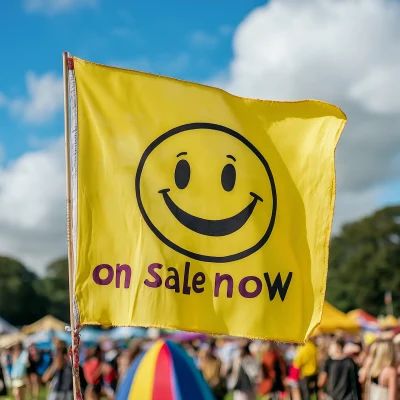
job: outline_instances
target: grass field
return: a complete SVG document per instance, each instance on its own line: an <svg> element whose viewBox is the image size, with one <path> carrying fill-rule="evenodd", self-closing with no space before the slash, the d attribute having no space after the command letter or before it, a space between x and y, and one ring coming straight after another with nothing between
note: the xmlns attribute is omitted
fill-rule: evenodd
<svg viewBox="0 0 400 400"><path fill-rule="evenodd" d="M40 391L38 400L46 400L46 395L47 393L45 389L43 387ZM11 393L7 396L0 396L0 400L14 400L14 398ZM225 398L225 400L231 400L233 399L233 395L232 394L228 394Z"/></svg>
<svg viewBox="0 0 400 400"><path fill-rule="evenodd" d="M39 397L38 400L46 400L46 398L47 392L45 388L41 388L39 393ZM0 400L14 400L14 396L12 394L10 389L8 396L0 396Z"/></svg>
<svg viewBox="0 0 400 400"><path fill-rule="evenodd" d="M38 400L46 400L46 395L47 393L45 389L43 387L40 391ZM7 396L0 396L0 400L14 400L14 398L11 393ZM228 394L225 398L225 400L232 400L233 396L232 394Z"/></svg>
<svg viewBox="0 0 400 400"><path fill-rule="evenodd" d="M45 389L43 387L40 391L38 400L46 400L46 395L47 393ZM8 396L0 396L0 400L13 400L14 398L10 392L10 395ZM230 393L225 397L225 400L231 400L233 399L233 395L234 394ZM261 397L259 397L258 400L261 400ZM313 400L317 400L316 398L314 399L310 399Z"/></svg>
<svg viewBox="0 0 400 400"><path fill-rule="evenodd" d="M47 394L45 389L42 389L39 394L39 396L38 400L46 400L46 394ZM0 400L14 400L14 398L10 392L10 395L6 396L0 396ZM233 399L233 395L232 394L228 394L225 398L225 400L231 400Z"/></svg>

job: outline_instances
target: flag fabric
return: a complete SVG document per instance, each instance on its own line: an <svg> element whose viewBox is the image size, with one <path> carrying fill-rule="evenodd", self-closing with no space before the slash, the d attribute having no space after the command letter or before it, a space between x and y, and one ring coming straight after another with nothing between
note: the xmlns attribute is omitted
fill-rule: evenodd
<svg viewBox="0 0 400 400"><path fill-rule="evenodd" d="M71 120L70 170L72 213L75 317L83 325L94 324L153 327L285 341L304 342L320 322L326 287L328 251L335 197L334 151L347 118L337 106L314 100L291 102L263 101L238 97L216 88L144 73L105 66L72 57L68 59Z"/></svg>

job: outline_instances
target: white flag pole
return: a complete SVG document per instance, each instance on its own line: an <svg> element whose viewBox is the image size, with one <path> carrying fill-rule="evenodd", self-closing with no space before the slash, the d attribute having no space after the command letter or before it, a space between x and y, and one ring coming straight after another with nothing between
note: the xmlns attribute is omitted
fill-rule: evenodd
<svg viewBox="0 0 400 400"><path fill-rule="evenodd" d="M64 97L64 118L65 140L66 172L67 215L67 232L68 254L69 286L70 316L72 345L70 354L71 358L73 373L73 382L74 400L82 399L79 380L79 357L76 357L79 353L78 345L79 341L79 334L74 315L74 259L72 221L72 196L71 173L71 157L70 126L69 88L69 61L67 52L63 52L63 75Z"/></svg>

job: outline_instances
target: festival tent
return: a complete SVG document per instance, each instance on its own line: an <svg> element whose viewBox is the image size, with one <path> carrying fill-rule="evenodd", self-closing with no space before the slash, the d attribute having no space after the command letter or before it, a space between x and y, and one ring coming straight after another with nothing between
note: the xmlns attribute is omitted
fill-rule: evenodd
<svg viewBox="0 0 400 400"><path fill-rule="evenodd" d="M0 319L0 335L9 334L10 334L18 332L18 329L9 323L4 319L1 316Z"/></svg>
<svg viewBox="0 0 400 400"><path fill-rule="evenodd" d="M340 330L350 333L357 333L360 329L360 325L354 321L344 313L334 307L327 302L325 302L324 305L321 323L314 332L314 335L321 334L329 333L330 334Z"/></svg>
<svg viewBox="0 0 400 400"><path fill-rule="evenodd" d="M146 337L146 332L148 331L144 328L132 327L119 327L112 329L108 334L108 336L112 339L116 341L123 340L128 340L135 337L139 337L141 338Z"/></svg>
<svg viewBox="0 0 400 400"><path fill-rule="evenodd" d="M116 395L116 400L136 399L147 400L153 400L157 399L168 400L179 400L183 399L200 400L210 400L215 399L201 373L196 367L194 362L180 346L172 342L168 341L159 340L148 350L140 355L134 362L128 370L120 386Z"/></svg>
<svg viewBox="0 0 400 400"><path fill-rule="evenodd" d="M46 349L50 349L52 341L56 338L71 345L71 334L65 331L40 331L26 337L24 341L24 345L27 346L34 344L38 347Z"/></svg>
<svg viewBox="0 0 400 400"><path fill-rule="evenodd" d="M85 327L81 330L80 334L80 338L81 342L82 343L86 345L91 345L99 342L99 341L101 337L106 335L106 333L105 332L95 328L91 327Z"/></svg>
<svg viewBox="0 0 400 400"><path fill-rule="evenodd" d="M27 346L34 344L40 348L47 349L51 348L51 345L54 338L57 338L67 343L67 344L71 344L71 336L68 332L60 330L61 331L39 331L30 335L26 337L24 341L24 345Z"/></svg>
<svg viewBox="0 0 400 400"><path fill-rule="evenodd" d="M396 317L395 317L392 315L386 315L388 316L384 317L378 319L378 323L381 329L393 329L399 326L399 322Z"/></svg>
<svg viewBox="0 0 400 400"><path fill-rule="evenodd" d="M357 309L352 311L351 311L346 315L350 318L355 322L359 324L363 330L366 330L375 332L379 330L379 326L377 318L374 317L363 310L361 309Z"/></svg>
<svg viewBox="0 0 400 400"><path fill-rule="evenodd" d="M24 326L22 329L23 333L28 334L39 332L60 331L64 331L67 324L61 321L50 315L48 315L30 325Z"/></svg>
<svg viewBox="0 0 400 400"><path fill-rule="evenodd" d="M1 336L0 337L0 349L6 349L11 347L21 342L25 339L26 335L20 332L16 332L14 333Z"/></svg>
<svg viewBox="0 0 400 400"><path fill-rule="evenodd" d="M358 319L363 319L368 322L377 322L377 318L371 315L365 311L361 309L356 309L347 313L348 316L355 321Z"/></svg>

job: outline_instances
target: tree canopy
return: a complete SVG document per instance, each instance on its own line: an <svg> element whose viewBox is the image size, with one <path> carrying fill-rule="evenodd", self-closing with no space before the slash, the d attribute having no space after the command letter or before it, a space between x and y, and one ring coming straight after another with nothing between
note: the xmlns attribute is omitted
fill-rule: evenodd
<svg viewBox="0 0 400 400"><path fill-rule="evenodd" d="M67 257L53 262L46 268L46 277L42 280L43 290L49 300L48 307L48 313L63 321L69 321L70 318L69 313L69 298L68 263Z"/></svg>
<svg viewBox="0 0 400 400"><path fill-rule="evenodd" d="M400 205L382 209L369 216L358 221L344 226L339 235L332 238L330 246L329 267L327 293L327 300L343 311L348 311L352 309L361 308L374 315L386 314L384 299L385 291L391 291L393 295L393 302L395 314L400 312Z"/></svg>
<svg viewBox="0 0 400 400"><path fill-rule="evenodd" d="M0 315L9 322L14 325L21 325L30 323L42 317L48 306L48 298L37 290L36 285L40 282L35 274L26 269L19 261L6 257L0 257Z"/></svg>

